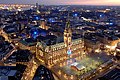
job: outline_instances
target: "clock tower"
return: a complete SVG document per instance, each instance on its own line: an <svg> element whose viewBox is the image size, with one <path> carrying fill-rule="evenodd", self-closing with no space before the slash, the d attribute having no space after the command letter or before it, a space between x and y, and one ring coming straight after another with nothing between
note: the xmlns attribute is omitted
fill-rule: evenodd
<svg viewBox="0 0 120 80"><path fill-rule="evenodd" d="M65 29L64 32L64 39L65 47L67 47L67 49L70 49L72 38L72 31L70 27L70 22L69 19L66 23Z"/></svg>

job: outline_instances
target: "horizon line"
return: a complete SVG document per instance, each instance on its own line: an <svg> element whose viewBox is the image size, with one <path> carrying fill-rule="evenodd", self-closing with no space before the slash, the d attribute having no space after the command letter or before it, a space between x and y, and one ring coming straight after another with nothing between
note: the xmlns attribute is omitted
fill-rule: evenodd
<svg viewBox="0 0 120 80"><path fill-rule="evenodd" d="M120 5L106 5L104 4L105 5L101 5L89 4L49 4L51 5L45 4L39 4L38 2L39 5L52 6L120 6ZM18 3L0 3L0 5L35 5L37 3L34 4L26 4L20 3L22 4Z"/></svg>

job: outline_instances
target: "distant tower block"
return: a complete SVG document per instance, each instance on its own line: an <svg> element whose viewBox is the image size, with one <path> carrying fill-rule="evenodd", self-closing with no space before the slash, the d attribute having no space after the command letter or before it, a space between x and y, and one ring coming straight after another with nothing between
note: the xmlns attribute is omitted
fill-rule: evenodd
<svg viewBox="0 0 120 80"><path fill-rule="evenodd" d="M40 4L36 3L36 7L40 6L38 5Z"/></svg>

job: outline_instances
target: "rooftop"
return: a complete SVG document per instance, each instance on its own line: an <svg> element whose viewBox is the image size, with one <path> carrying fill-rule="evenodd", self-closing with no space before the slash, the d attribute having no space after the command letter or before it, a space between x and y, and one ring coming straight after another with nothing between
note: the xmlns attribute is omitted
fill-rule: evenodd
<svg viewBox="0 0 120 80"><path fill-rule="evenodd" d="M108 73L106 74L102 77L98 78L98 80L119 80L120 78L120 69L116 68L114 69Z"/></svg>
<svg viewBox="0 0 120 80"><path fill-rule="evenodd" d="M24 65L18 64L15 66L0 66L0 79L3 79L1 80L6 79L7 76L9 80L21 80L23 73L25 70L26 66Z"/></svg>
<svg viewBox="0 0 120 80"><path fill-rule="evenodd" d="M32 58L32 53L28 50L18 50L14 52L13 53L13 54L7 58L6 62L27 62L31 60Z"/></svg>
<svg viewBox="0 0 120 80"><path fill-rule="evenodd" d="M35 74L33 80L54 80L54 78L51 71L45 67L41 65L42 66L37 67L39 68L37 69Z"/></svg>
<svg viewBox="0 0 120 80"><path fill-rule="evenodd" d="M0 43L0 57L1 55L0 60L6 56L12 49L13 51L13 48L10 44L9 42L5 41L1 42Z"/></svg>
<svg viewBox="0 0 120 80"><path fill-rule="evenodd" d="M28 38L26 39L19 40L21 41L19 42L27 46L32 46L36 45L37 40L32 38Z"/></svg>

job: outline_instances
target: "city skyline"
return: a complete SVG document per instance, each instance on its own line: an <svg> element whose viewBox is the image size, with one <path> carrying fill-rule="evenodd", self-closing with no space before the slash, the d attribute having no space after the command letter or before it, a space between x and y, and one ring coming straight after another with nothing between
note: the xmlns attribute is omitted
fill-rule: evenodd
<svg viewBox="0 0 120 80"><path fill-rule="evenodd" d="M112 5L110 6L114 5L119 6L120 4L120 0L103 0L99 1L95 0L73 0L75 1L71 0L61 0L60 2L57 0L48 0L50 1L46 0L42 1L38 0L29 0L31 1L27 0L24 1L20 0L8 0L10 1L6 0L2 0L1 2L0 0L0 4L33 4L38 3L42 5L42 4L47 5Z"/></svg>

